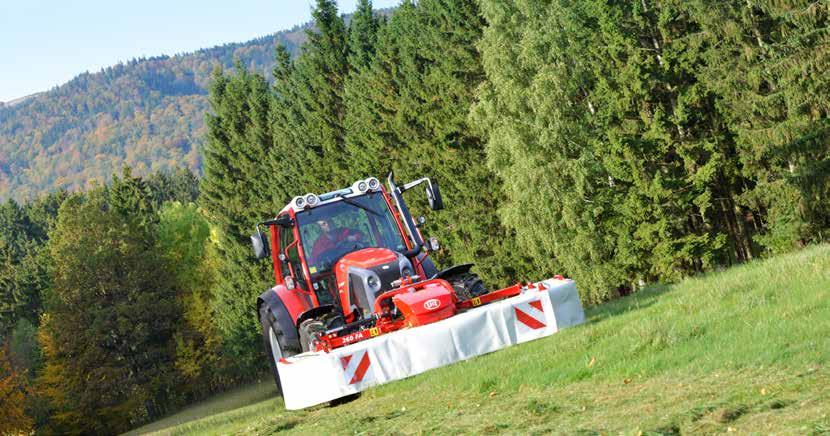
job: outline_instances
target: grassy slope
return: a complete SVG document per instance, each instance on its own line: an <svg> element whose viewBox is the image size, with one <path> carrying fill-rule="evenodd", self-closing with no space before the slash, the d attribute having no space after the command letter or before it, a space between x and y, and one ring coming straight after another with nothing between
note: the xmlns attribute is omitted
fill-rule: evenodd
<svg viewBox="0 0 830 436"><path fill-rule="evenodd" d="M169 428L163 421L153 427L167 433L228 434L262 434L283 430L304 433L520 432L705 432L818 433L830 431L830 245L809 248L801 252L687 280L672 286L655 286L637 294L589 310L589 323L546 338L369 390L353 402L336 407L319 407L297 412L283 411L280 399L272 398ZM182 413L194 417L205 412L198 406Z"/></svg>

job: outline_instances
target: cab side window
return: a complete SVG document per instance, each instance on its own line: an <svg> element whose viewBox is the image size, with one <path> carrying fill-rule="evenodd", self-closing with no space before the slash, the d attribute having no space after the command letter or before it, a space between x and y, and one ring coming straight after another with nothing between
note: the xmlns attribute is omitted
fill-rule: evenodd
<svg viewBox="0 0 830 436"><path fill-rule="evenodd" d="M302 289L307 290L302 268L302 263L299 253L298 244L294 244L295 240L292 229L286 228L280 228L280 244L281 254L287 255L282 262L281 268L284 275L291 273L298 287Z"/></svg>

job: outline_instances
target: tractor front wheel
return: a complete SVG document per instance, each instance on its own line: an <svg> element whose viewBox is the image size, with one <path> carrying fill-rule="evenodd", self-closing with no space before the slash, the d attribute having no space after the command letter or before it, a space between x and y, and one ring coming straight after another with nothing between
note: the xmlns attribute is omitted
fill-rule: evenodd
<svg viewBox="0 0 830 436"><path fill-rule="evenodd" d="M260 311L260 321L262 329L262 334L264 346L267 356L272 374L274 378L278 393L282 395L282 387L277 362L282 358L294 355L295 353L284 345L284 340L282 331L276 325L276 320L267 308L263 307Z"/></svg>

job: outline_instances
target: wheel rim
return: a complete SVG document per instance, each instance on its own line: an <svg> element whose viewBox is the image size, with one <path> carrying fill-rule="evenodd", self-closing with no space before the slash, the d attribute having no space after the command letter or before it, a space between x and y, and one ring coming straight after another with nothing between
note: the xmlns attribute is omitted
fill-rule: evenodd
<svg viewBox="0 0 830 436"><path fill-rule="evenodd" d="M268 330L269 332L269 338L270 346L272 354L275 364L282 358L282 351L275 333L273 327L269 326Z"/></svg>

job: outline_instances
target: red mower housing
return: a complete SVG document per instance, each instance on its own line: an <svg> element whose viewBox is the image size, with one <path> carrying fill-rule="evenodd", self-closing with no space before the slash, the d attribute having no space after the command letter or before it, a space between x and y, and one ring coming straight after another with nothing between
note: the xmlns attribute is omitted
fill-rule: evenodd
<svg viewBox="0 0 830 436"><path fill-rule="evenodd" d="M438 279L419 283L419 290L412 286L405 287L403 292L395 294L392 298L393 303L403 315L406 326L413 327L439 321L455 315L457 298L451 285L444 280Z"/></svg>

